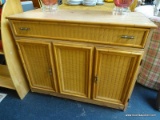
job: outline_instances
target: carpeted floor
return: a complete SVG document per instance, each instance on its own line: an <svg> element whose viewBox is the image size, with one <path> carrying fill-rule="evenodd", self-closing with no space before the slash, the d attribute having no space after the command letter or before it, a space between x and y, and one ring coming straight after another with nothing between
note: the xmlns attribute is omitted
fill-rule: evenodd
<svg viewBox="0 0 160 120"><path fill-rule="evenodd" d="M160 112L155 109L155 100L157 95L157 91L152 90L141 85L137 83L135 87L129 103L128 107L126 111L122 111L105 107L75 101L66 99L59 98L47 95L29 92L26 97L22 100L21 101L15 91L3 88L0 88L0 93L7 93L7 95L4 100L0 103L0 120L160 120Z"/></svg>

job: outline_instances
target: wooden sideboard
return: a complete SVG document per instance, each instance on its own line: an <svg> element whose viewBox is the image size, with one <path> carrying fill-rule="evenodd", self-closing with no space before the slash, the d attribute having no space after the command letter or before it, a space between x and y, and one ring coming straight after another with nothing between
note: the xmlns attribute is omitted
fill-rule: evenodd
<svg viewBox="0 0 160 120"><path fill-rule="evenodd" d="M7 17L9 21L17 46L30 86L31 90L35 92L43 93L65 98L81 101L123 110L126 109L134 86L146 44L153 29L157 26L143 15L139 13L131 13L127 15L115 16L110 12L103 10L96 11L92 10L75 10L59 9L53 13L47 13L43 12L39 9L30 11L14 15Z"/></svg>

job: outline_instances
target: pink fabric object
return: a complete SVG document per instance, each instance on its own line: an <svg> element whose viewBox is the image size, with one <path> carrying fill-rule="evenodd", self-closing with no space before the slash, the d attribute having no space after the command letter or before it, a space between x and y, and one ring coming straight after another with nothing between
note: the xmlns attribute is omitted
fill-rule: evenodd
<svg viewBox="0 0 160 120"><path fill-rule="evenodd" d="M137 82L145 86L153 89L158 90L160 89L160 17L154 16L154 7L150 5L146 6L140 6L136 8L135 9L136 12L139 12L143 14L156 24L158 27L159 28L155 29L152 35L149 46L147 49L147 52L145 58L144 58L142 63L141 68L139 75L137 79Z"/></svg>

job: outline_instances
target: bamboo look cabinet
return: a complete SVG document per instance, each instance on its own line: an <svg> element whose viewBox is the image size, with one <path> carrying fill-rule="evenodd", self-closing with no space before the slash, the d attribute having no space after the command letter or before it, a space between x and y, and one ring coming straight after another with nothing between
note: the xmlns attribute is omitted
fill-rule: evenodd
<svg viewBox="0 0 160 120"><path fill-rule="evenodd" d="M157 26L140 13L131 13L125 16L112 16L108 11L80 10L72 10L60 9L53 13L43 13L40 9L36 10L30 11L23 13L14 15L7 17L9 21L17 46L30 86L31 90L35 92L43 93L65 98L81 101L123 110L126 109L129 100L135 83L138 71L146 43L152 30Z"/></svg>
<svg viewBox="0 0 160 120"><path fill-rule="evenodd" d="M0 49L0 56L1 54L5 56L6 64L7 65L4 65L0 64L0 87L3 87L15 90L18 94L21 99L22 99L25 97L29 90L28 84L21 61L20 62L20 57L16 48L13 36L12 35L8 21L6 18L6 16L7 16L23 12L20 0L6 0L5 5L4 3L1 15L1 33L2 39L3 49L4 50Z"/></svg>

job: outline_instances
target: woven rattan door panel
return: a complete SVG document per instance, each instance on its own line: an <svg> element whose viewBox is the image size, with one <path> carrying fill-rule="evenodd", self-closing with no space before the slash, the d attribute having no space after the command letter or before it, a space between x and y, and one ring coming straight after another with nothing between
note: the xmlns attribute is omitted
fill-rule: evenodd
<svg viewBox="0 0 160 120"><path fill-rule="evenodd" d="M117 49L108 48L102 49L104 48L97 48L96 51L95 70L94 77L95 75L94 90L93 95L93 99L98 101L112 103L118 105L123 108L129 98L129 96L132 90L132 88L135 82L135 78L140 61L142 56L142 52L130 51L125 51Z"/></svg>
<svg viewBox="0 0 160 120"><path fill-rule="evenodd" d="M60 87L60 93L68 95L76 96L84 98L90 98L91 81L92 65L92 60L93 48L92 46L90 47L83 45L70 44L66 44L62 43L64 44L54 44L55 55L57 67L58 79Z"/></svg>
<svg viewBox="0 0 160 120"><path fill-rule="evenodd" d="M53 64L53 60L51 55L52 55L51 43L45 42L36 42L24 40L19 40L18 43L19 50L23 64L25 68L30 85L30 87L36 89L46 91L56 91L55 86L55 77Z"/></svg>

